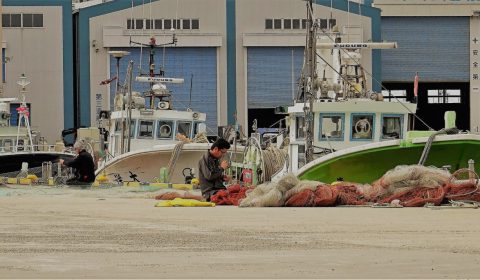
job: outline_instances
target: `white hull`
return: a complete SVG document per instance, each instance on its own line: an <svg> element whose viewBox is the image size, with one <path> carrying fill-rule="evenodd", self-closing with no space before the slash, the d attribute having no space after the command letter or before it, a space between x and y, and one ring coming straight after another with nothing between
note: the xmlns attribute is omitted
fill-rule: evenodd
<svg viewBox="0 0 480 280"><path fill-rule="evenodd" d="M153 182L160 177L160 168L167 167L169 163L176 145L174 144L166 144L164 145L159 145L149 148L138 150L120 155L108 161L104 164L100 164L96 172L97 176L104 171L110 181L115 181L115 174L119 174L123 181L132 181L130 172L137 175L137 179L142 182ZM195 178L198 174L198 163L200 159L208 150L211 144L209 143L186 143L183 147L176 162L175 167L172 174L172 178L170 178L169 183L184 183L184 176L182 172L186 168L193 168L195 171ZM243 149L238 152L243 154ZM189 176L189 171L185 173ZM231 150L233 151L233 146Z"/></svg>

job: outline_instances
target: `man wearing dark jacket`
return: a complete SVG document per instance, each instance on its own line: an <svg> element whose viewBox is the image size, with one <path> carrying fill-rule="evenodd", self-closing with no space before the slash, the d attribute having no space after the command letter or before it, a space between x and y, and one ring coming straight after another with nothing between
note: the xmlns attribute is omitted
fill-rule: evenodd
<svg viewBox="0 0 480 280"><path fill-rule="evenodd" d="M200 159L199 164L199 175L200 187L203 197L208 201L210 201L211 196L220 190L226 189L223 183L227 178L223 174L224 170L228 168L228 162L224 160L220 162L220 160L227 152L230 147L229 142L224 139L220 138L212 144L208 152Z"/></svg>
<svg viewBox="0 0 480 280"><path fill-rule="evenodd" d="M75 173L75 177L67 181L67 185L85 185L91 183L95 180L95 176L94 172L95 168L94 165L94 161L91 155L85 150L86 144L84 140L77 140L74 145L74 150L79 155L72 160L66 162L62 159L59 160L60 164L73 168Z"/></svg>

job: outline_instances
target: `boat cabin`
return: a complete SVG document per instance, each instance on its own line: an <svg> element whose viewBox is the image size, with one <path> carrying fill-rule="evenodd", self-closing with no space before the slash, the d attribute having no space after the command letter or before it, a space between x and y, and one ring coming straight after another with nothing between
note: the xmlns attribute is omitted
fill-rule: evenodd
<svg viewBox="0 0 480 280"><path fill-rule="evenodd" d="M313 141L315 158L334 151L369 143L374 142L397 139L404 139L407 131L411 129L412 117L410 112L416 112L416 104L411 103L376 101L369 99L352 99L340 101L317 100L313 103L314 129ZM305 163L305 122L304 103L298 103L288 108L290 139L289 154L291 155L292 171L294 172Z"/></svg>

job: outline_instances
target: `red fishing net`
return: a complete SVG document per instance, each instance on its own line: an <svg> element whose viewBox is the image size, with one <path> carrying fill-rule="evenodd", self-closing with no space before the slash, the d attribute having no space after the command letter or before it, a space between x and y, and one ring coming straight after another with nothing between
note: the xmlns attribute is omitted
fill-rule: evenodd
<svg viewBox="0 0 480 280"><path fill-rule="evenodd" d="M427 188L416 188L394 194L385 198L380 201L383 203L390 203L394 200L399 200L401 205L408 207L421 207L428 203L431 203L437 206L441 204L443 200L445 195L445 191L443 187L431 188Z"/></svg>
<svg viewBox="0 0 480 280"><path fill-rule="evenodd" d="M213 202L217 205L233 205L238 206L240 200L244 198L245 198L247 190L251 189L250 188L241 186L242 185L234 184L236 185L232 185L228 186L226 190L221 190L212 196L211 197L211 202Z"/></svg>

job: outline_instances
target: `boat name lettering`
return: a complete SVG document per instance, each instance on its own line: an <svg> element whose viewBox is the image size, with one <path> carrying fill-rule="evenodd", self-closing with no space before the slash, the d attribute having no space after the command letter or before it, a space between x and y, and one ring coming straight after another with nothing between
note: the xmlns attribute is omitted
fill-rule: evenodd
<svg viewBox="0 0 480 280"><path fill-rule="evenodd" d="M351 43L353 44L345 43L341 43L337 44L334 44L334 48L367 48L368 46L367 44L357 43Z"/></svg>

